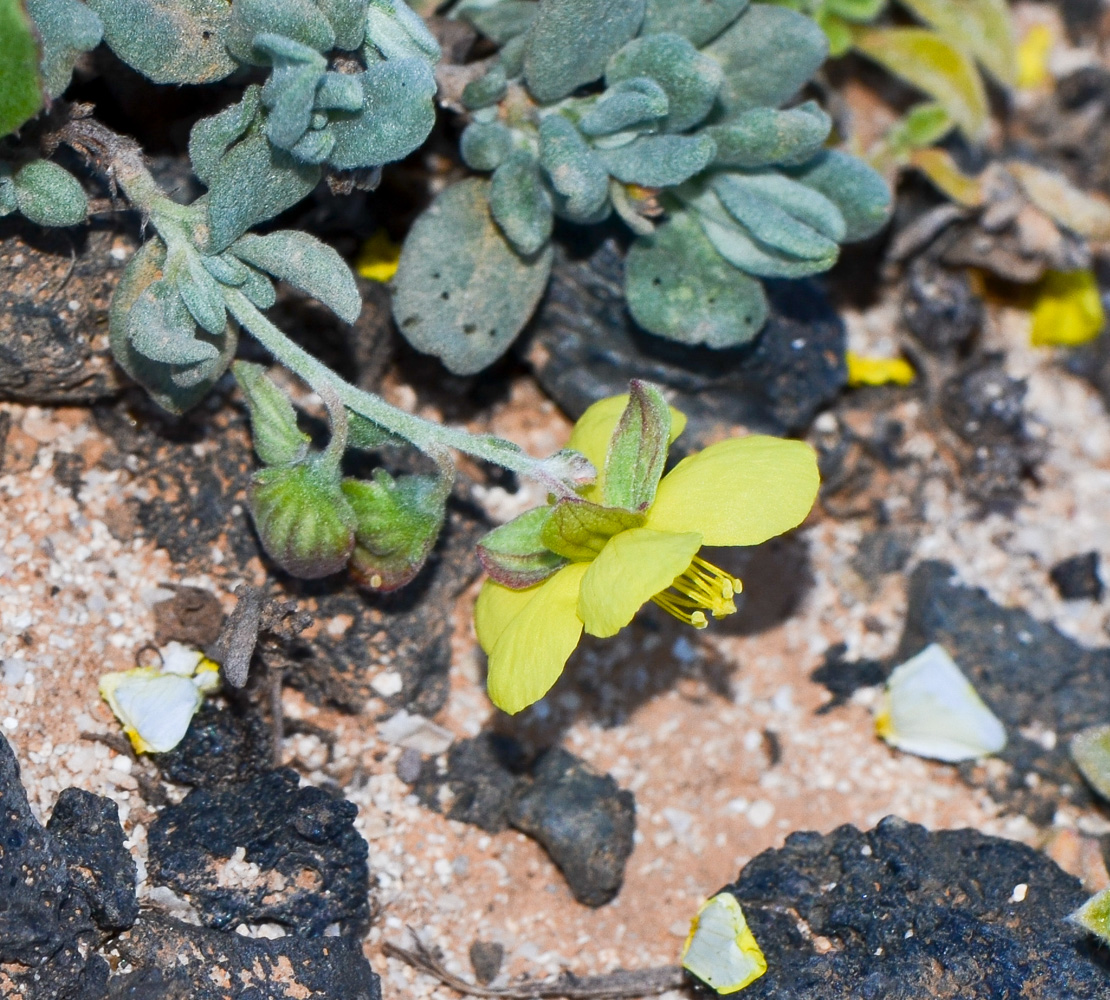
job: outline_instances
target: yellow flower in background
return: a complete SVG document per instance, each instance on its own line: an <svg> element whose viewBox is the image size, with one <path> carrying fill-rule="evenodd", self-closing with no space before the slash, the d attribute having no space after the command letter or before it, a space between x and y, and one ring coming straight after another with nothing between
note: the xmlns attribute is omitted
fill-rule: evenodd
<svg viewBox="0 0 1110 1000"><path fill-rule="evenodd" d="M398 271L401 249L400 245L393 242L385 228L380 228L362 246L355 265L356 272L366 279L383 283L389 282Z"/></svg>
<svg viewBox="0 0 1110 1000"><path fill-rule="evenodd" d="M1017 47L1017 86L1022 89L1035 89L1051 83L1052 79L1048 66L1049 59L1055 40L1052 30L1046 24L1035 24L1027 31Z"/></svg>
<svg viewBox="0 0 1110 1000"><path fill-rule="evenodd" d="M852 387L894 385L909 385L915 380L916 374L909 362L902 358L881 358L864 356L848 350L846 357L848 376L848 385Z"/></svg>
<svg viewBox="0 0 1110 1000"><path fill-rule="evenodd" d="M757 435L722 441L686 458L660 480L669 444L680 434L686 418L666 405L657 389L634 382L632 395L606 399L589 408L577 424L568 447L585 455L599 472L596 482L577 497L531 511L491 533L479 546L479 555L493 577L484 584L475 609L476 632L489 659L488 690L495 705L513 714L541 699L560 676L583 631L603 639L618 633L649 600L698 629L733 612L741 582L697 555L702 546L755 546L802 523L815 500L819 482L815 451L804 443Z"/></svg>
<svg viewBox="0 0 1110 1000"><path fill-rule="evenodd" d="M1031 340L1034 346L1077 346L1095 339L1105 326L1106 319L1096 278L1091 270L1069 272L1049 271L1036 287L1032 315Z"/></svg>

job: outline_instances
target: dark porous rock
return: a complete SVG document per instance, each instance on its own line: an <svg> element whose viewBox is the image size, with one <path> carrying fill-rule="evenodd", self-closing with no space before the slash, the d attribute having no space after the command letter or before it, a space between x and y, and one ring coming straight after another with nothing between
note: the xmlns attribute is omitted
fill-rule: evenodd
<svg viewBox="0 0 1110 1000"><path fill-rule="evenodd" d="M208 925L220 929L240 923L278 922L300 936L318 936L336 922L344 934L358 934L369 921L368 845L352 826L358 807L317 787L300 788L296 772L281 768L246 782L192 790L180 804L166 807L148 830L150 879L188 897ZM257 866L256 876L225 876L226 864L238 850L246 864Z"/></svg>
<svg viewBox="0 0 1110 1000"><path fill-rule="evenodd" d="M831 699L817 710L818 714L824 714L846 703L855 691L862 688L876 686L885 682L890 672L889 666L877 660L846 660L847 644L840 643L828 648L821 665L810 674L810 679L824 686L833 695Z"/></svg>
<svg viewBox="0 0 1110 1000"><path fill-rule="evenodd" d="M597 774L578 758L561 748L552 748L540 757L532 772L532 779L519 787L513 801L510 821L513 826L536 839L545 849L562 872L575 898L585 905L596 907L611 901L619 890L627 860L632 851L635 822L635 803L632 793L619 788L611 776Z"/></svg>
<svg viewBox="0 0 1110 1000"><path fill-rule="evenodd" d="M1050 823L1060 796L1079 802L1090 801L1086 785L1070 759L1067 747L1072 736L1088 726L1104 723L1110 716L1110 647L1089 649L1021 609L1000 607L983 590L954 583L952 566L931 560L918 565L910 579L908 608L904 632L892 662L902 663L935 641L945 648L1007 730L1008 744L999 756L1009 765L1003 778L988 777L992 770L971 762L960 766L965 778L988 787L994 796L1025 812L1034 822ZM1022 733L1043 734L1035 741Z"/></svg>
<svg viewBox="0 0 1110 1000"><path fill-rule="evenodd" d="M308 939L291 935L275 939L254 938L185 924L170 919L146 915L129 933L118 940L117 949L133 971L112 977L110 1000L289 1000L381 1000L380 980L368 964L359 942L340 937Z"/></svg>
<svg viewBox="0 0 1110 1000"><path fill-rule="evenodd" d="M768 962L768 971L743 991L746 1000L921 1000L932 997L965 1000L1072 1000L1110 996L1110 963L1066 917L1087 898L1081 882L1026 845L965 830L935 832L889 817L868 833L844 825L826 836L813 832L791 834L783 848L760 853L725 890L735 895Z"/></svg>
<svg viewBox="0 0 1110 1000"><path fill-rule="evenodd" d="M548 293L536 314L526 351L542 387L576 420L589 405L604 397L627 392L629 379L641 378L673 389L670 401L690 418L684 441L698 447L721 437L722 432L738 424L774 434L801 431L846 385L845 332L837 314L817 285L810 281L765 282L772 313L756 342L742 348L720 351L677 344L641 331L629 316L623 292L623 256L615 238L600 242L559 250Z"/></svg>
<svg viewBox="0 0 1110 1000"><path fill-rule="evenodd" d="M112 229L93 226L79 230L42 230L17 217L0 220L0 399L39 404L91 404L116 394L124 383L124 377L112 360L107 341L107 314L110 297L134 244ZM119 259L111 255L117 242L124 252Z"/></svg>
<svg viewBox="0 0 1110 1000"><path fill-rule="evenodd" d="M175 641L204 649L219 637L225 617L219 599L208 589L189 586L175 586L173 597L155 604L152 609L155 622L155 643L160 646L170 641Z"/></svg>
<svg viewBox="0 0 1110 1000"><path fill-rule="evenodd" d="M963 465L965 492L986 510L1009 511L1021 500L1023 482L1032 475L1044 454L1044 443L1033 437L1026 424L1024 408L1026 382L1006 375L1000 359L993 357L972 359L944 384L942 391L944 416L950 427L971 447Z"/></svg>
<svg viewBox="0 0 1110 1000"><path fill-rule="evenodd" d="M1066 600L1076 600L1089 599L1097 601L1102 598L1103 586L1099 573L1099 555L1096 550L1087 553L1073 556L1063 560L1051 568L1050 577L1060 596Z"/></svg>
<svg viewBox="0 0 1110 1000"><path fill-rule="evenodd" d="M907 275L902 304L903 317L911 333L925 348L936 353L946 353L962 347L974 336L983 323L984 309L982 301L972 289L970 279L966 271L949 270L924 257L918 257L911 265Z"/></svg>
<svg viewBox="0 0 1110 1000"><path fill-rule="evenodd" d="M475 737L457 741L448 750L444 767L435 760L426 761L414 789L418 797L427 807L446 813L448 818L476 825L490 833L500 832L508 826L512 799L518 783L529 762L525 751L514 738L496 733L484 732Z"/></svg>
<svg viewBox="0 0 1110 1000"><path fill-rule="evenodd" d="M225 708L206 700L194 716L184 737L172 750L151 757L166 780L191 786L221 786L229 782L239 782L262 775L270 770L272 758L272 730L255 708L244 699L233 699Z"/></svg>
<svg viewBox="0 0 1110 1000"><path fill-rule="evenodd" d="M80 455L72 452L59 451L55 453L52 469L52 473L56 482L67 490L75 500L83 484L84 460Z"/></svg>
<svg viewBox="0 0 1110 1000"><path fill-rule="evenodd" d="M469 949L469 956L477 981L481 984L486 985L496 978L500 971L504 960L504 946L498 942L487 942L475 938Z"/></svg>
<svg viewBox="0 0 1110 1000"><path fill-rule="evenodd" d="M73 883L83 892L90 906L93 920L104 931L118 931L130 927L138 917L139 908L136 896L137 868L134 860L124 844L124 834L119 821L118 806L113 800L76 788L67 788L59 795L45 829L58 841Z"/></svg>

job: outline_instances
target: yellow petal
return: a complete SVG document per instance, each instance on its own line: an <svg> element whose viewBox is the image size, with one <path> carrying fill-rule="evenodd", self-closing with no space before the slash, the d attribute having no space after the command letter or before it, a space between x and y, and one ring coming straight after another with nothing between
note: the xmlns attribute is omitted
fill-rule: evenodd
<svg viewBox="0 0 1110 1000"><path fill-rule="evenodd" d="M722 995L740 991L766 972L767 962L747 923L739 902L730 892L722 892L708 900L699 910L693 921L682 954L682 966Z"/></svg>
<svg viewBox="0 0 1110 1000"><path fill-rule="evenodd" d="M1092 271L1087 270L1072 272L1048 271L1038 285L1033 309L1031 339L1034 346L1078 346L1097 337L1105 326L1105 316L1096 279Z"/></svg>
<svg viewBox="0 0 1110 1000"><path fill-rule="evenodd" d="M580 495L594 502L601 502L605 460L613 433L629 400L629 394L609 397L591 405L577 421L567 447L580 452L588 458L598 473L597 481ZM684 429L687 421L685 415L673 407L670 407L671 421L669 443L673 443Z"/></svg>
<svg viewBox="0 0 1110 1000"><path fill-rule="evenodd" d="M904 358L883 358L863 356L848 350L846 357L849 386L878 386L891 384L908 385L915 380L915 372L913 368Z"/></svg>
<svg viewBox="0 0 1110 1000"><path fill-rule="evenodd" d="M1052 78L1048 66L1050 55L1055 43L1053 32L1046 24L1034 24L1025 34L1017 48L1017 86L1023 89L1036 89L1050 83Z"/></svg>
<svg viewBox="0 0 1110 1000"><path fill-rule="evenodd" d="M805 443L758 435L723 441L683 460L661 481L656 499L648 514L647 528L678 533L693 531L701 533L706 546L738 546L759 544L800 524L810 511L816 497L820 479L814 450Z"/></svg>
<svg viewBox="0 0 1110 1000"><path fill-rule="evenodd" d="M483 651L489 654L509 623L523 610L545 581L523 589L511 589L488 578L484 583L476 603L474 615L476 633Z"/></svg>
<svg viewBox="0 0 1110 1000"><path fill-rule="evenodd" d="M491 701L506 713L515 714L542 698L557 680L581 636L583 625L576 612L579 589L588 564L573 562L536 587L514 593L531 596L508 621L490 619L490 629L498 633L489 658L487 685ZM509 607L507 602L497 610L503 612Z"/></svg>
<svg viewBox="0 0 1110 1000"><path fill-rule="evenodd" d="M611 538L594 561L588 564L578 600L578 614L589 634L603 638L614 635L629 622L642 605L667 587L686 570L702 543L702 534L694 532L680 534L637 528L621 532Z"/></svg>
<svg viewBox="0 0 1110 1000"><path fill-rule="evenodd" d="M356 262L356 270L359 275L367 279L383 283L390 281L398 269L401 249L400 245L393 243L385 229L378 229L362 246Z"/></svg>

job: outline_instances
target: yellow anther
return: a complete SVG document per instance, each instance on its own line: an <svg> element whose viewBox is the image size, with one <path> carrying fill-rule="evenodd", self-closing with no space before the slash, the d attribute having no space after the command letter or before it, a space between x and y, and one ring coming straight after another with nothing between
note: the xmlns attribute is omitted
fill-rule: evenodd
<svg viewBox="0 0 1110 1000"><path fill-rule="evenodd" d="M741 581L699 557L695 556L689 567L671 583L671 587L652 598L653 602L680 620L699 628L704 628L708 623L705 611L709 612L716 618L722 618L737 611L733 599L742 589Z"/></svg>

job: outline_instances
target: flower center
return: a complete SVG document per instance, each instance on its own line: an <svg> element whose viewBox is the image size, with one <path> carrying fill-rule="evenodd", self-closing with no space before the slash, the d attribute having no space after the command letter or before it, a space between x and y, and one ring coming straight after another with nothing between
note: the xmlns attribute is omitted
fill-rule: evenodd
<svg viewBox="0 0 1110 1000"><path fill-rule="evenodd" d="M697 628L705 628L709 622L704 612L709 611L716 618L722 618L737 611L733 598L743 589L741 581L696 555L689 567L674 580L669 588L653 597L652 601L678 619Z"/></svg>

